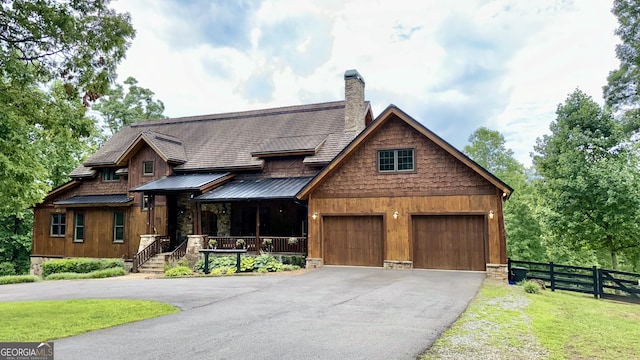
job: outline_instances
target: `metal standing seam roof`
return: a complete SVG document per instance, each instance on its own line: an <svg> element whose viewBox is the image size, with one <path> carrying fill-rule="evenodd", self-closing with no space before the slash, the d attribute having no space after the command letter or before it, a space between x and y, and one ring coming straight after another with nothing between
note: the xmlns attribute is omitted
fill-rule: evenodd
<svg viewBox="0 0 640 360"><path fill-rule="evenodd" d="M231 174L232 173L227 172L223 173L201 174L176 175L152 181L134 188L129 191L136 192L170 191L193 191L198 190L202 187L210 183L221 179Z"/></svg>
<svg viewBox="0 0 640 360"><path fill-rule="evenodd" d="M57 201L54 202L54 205L88 205L97 204L95 205L104 204L125 204L133 201L133 198L128 196L127 194L111 194L107 195L89 195L75 196L68 199Z"/></svg>
<svg viewBox="0 0 640 360"><path fill-rule="evenodd" d="M283 199L294 198L297 193L313 178L311 177L299 177L295 178L267 178L248 180L233 180L195 198L196 201L222 201L245 200L276 199Z"/></svg>

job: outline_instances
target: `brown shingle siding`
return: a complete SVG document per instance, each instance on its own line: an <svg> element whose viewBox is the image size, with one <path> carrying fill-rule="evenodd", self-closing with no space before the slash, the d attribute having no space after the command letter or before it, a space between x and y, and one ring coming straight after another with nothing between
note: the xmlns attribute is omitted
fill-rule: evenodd
<svg viewBox="0 0 640 360"><path fill-rule="evenodd" d="M316 189L313 196L324 197L393 196L402 196L426 194L465 194L474 193L478 194L495 193L495 187L480 175L434 143L400 120L396 118L391 120L376 132L369 140L364 143ZM378 173L377 168L377 151L383 149L399 149L402 148L414 148L415 171L407 173Z"/></svg>

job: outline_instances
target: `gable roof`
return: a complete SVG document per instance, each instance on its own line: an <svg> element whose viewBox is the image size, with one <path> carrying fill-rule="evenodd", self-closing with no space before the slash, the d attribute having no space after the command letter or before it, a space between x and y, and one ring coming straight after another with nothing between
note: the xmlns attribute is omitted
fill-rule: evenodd
<svg viewBox="0 0 640 360"><path fill-rule="evenodd" d="M394 105L389 105L371 124L354 139L321 171L295 196L300 199L306 199L311 192L335 169L346 160L349 156L354 151L394 115L423 135L477 173L504 193L507 197L514 191L511 187L495 176L450 144Z"/></svg>
<svg viewBox="0 0 640 360"><path fill-rule="evenodd" d="M160 156L178 164L173 170L177 172L216 171L225 171L237 169L262 169L265 161L253 155L282 151L302 150L306 154L305 163L315 165L326 165L342 148L341 143L347 144L355 135L351 134L347 142L344 138L345 101L332 102L230 113L144 121L133 124L122 129L111 137L99 150L71 173L73 177L91 176L91 167L110 166L122 166L131 152L143 141L150 145ZM299 137L293 142L284 140L292 137ZM366 102L367 111L371 112L369 102ZM303 149L292 149L299 146Z"/></svg>

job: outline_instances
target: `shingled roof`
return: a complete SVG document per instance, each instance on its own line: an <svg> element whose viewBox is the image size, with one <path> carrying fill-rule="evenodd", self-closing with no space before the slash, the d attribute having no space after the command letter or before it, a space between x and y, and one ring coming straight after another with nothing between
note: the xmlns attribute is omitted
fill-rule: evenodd
<svg viewBox="0 0 640 360"><path fill-rule="evenodd" d="M69 176L74 177L93 176L92 167L109 166L117 166L119 160L123 159L129 149L141 138L164 154L159 154L179 163L173 170L178 171L225 171L237 169L260 169L265 161L253 155L261 152L299 150L308 152L304 163L322 165L327 163L355 136L344 134L345 101L332 102L230 113L144 121L126 127L119 131L83 164L74 170ZM298 139L293 142L286 139Z"/></svg>

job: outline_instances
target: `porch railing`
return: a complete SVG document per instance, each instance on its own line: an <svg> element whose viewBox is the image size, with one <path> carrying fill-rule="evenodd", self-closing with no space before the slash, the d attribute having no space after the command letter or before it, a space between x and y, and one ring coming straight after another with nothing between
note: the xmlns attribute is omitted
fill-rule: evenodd
<svg viewBox="0 0 640 360"><path fill-rule="evenodd" d="M261 250L270 253L297 254L306 254L307 250L307 237L293 237L271 236L260 236ZM219 249L235 249L238 241L240 239L244 240L244 248L251 252L256 252L256 240L255 236L209 236L208 239L216 240L216 247Z"/></svg>
<svg viewBox="0 0 640 360"><path fill-rule="evenodd" d="M132 272L138 272L139 268L147 261L156 255L163 252L163 245L167 243L169 239L169 236L158 236L155 240L142 250L134 255L133 259L132 268Z"/></svg>
<svg viewBox="0 0 640 360"><path fill-rule="evenodd" d="M186 255L187 250L187 246L188 240L185 240L175 249L169 254L166 257L166 261L170 262L174 262L177 261Z"/></svg>

